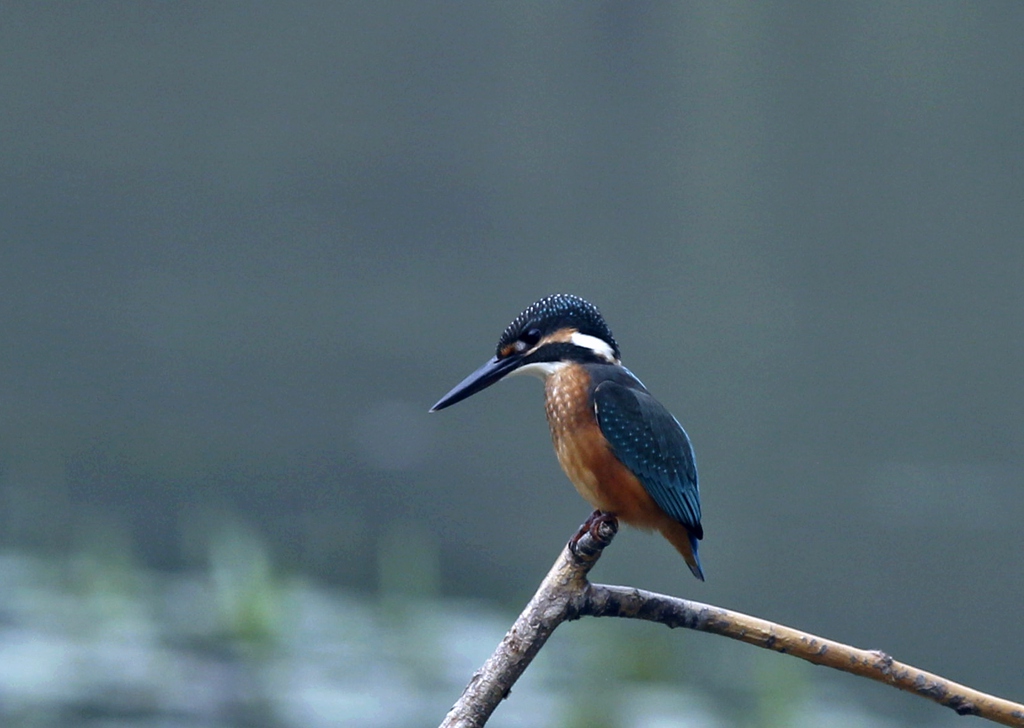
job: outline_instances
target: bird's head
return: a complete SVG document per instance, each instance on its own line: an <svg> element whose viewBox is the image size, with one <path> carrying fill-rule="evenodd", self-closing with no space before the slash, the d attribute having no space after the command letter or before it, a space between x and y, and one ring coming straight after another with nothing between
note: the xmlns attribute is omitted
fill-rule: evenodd
<svg viewBox="0 0 1024 728"><path fill-rule="evenodd" d="M541 299L528 307L507 326L498 342L495 356L461 382L432 407L431 411L437 411L465 399L510 375L518 373L531 373L545 378L568 363L595 363L618 364L620 352L610 330L596 307L583 299L570 294L554 294Z"/></svg>

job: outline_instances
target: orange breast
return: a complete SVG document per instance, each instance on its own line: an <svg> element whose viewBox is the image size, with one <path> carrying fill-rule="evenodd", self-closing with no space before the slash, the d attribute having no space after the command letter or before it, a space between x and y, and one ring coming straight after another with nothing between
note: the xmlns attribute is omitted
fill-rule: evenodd
<svg viewBox="0 0 1024 728"><path fill-rule="evenodd" d="M561 466L580 494L595 508L608 513L612 513L631 525L649 529L665 527L671 520L654 502L637 478L613 454L599 428L594 410L588 401L589 376L583 367L576 365L567 365L549 376L546 382L546 411L555 450Z"/></svg>

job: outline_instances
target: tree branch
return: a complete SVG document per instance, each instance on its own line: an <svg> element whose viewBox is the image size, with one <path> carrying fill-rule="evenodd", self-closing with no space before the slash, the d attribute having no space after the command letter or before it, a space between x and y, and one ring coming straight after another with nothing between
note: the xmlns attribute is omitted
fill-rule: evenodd
<svg viewBox="0 0 1024 728"><path fill-rule="evenodd" d="M560 555L535 594L493 654L475 674L442 723L441 728L477 728L483 725L559 624L585 616L614 616L659 622L672 628L681 627L717 634L881 682L939 703L963 715L973 715L1006 725L1024 728L1024 705L992 696L905 664L880 651L860 649L751 616L708 605L627 587L592 584L585 578L617 531L617 522L607 517L589 520Z"/></svg>
<svg viewBox="0 0 1024 728"><path fill-rule="evenodd" d="M617 521L603 519L581 534L574 548L566 546L532 598L492 655L472 677L462 695L449 712L442 724L442 728L475 728L483 726L500 701L507 697L511 688L558 625L568 619L578 618L580 597L590 585L585 577L617 532Z"/></svg>
<svg viewBox="0 0 1024 728"><path fill-rule="evenodd" d="M725 636L753 645L803 659L809 662L868 678L932 700L962 715L974 715L1011 726L1024 726L1024 706L986 694L942 677L895 660L884 652L857 648L755 617L717 607L627 587L600 585L588 585L579 614L590 616L614 616L647 620L665 624L671 628L683 627Z"/></svg>

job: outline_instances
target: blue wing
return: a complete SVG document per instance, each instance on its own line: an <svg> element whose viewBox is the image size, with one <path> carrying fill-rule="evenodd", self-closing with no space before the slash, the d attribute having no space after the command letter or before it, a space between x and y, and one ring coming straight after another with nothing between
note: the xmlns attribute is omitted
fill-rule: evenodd
<svg viewBox="0 0 1024 728"><path fill-rule="evenodd" d="M615 456L635 475L658 506L674 519L687 527L692 539L703 538L696 466L690 441L682 427L669 411L646 392L614 381L604 381L593 390L593 399L599 428L609 443Z"/></svg>

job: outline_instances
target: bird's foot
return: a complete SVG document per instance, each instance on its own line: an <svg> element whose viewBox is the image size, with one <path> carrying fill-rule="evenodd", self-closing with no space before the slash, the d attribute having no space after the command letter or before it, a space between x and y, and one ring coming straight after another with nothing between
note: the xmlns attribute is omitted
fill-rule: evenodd
<svg viewBox="0 0 1024 728"><path fill-rule="evenodd" d="M600 532L601 528L605 526L611 529L611 535L614 535L618 529L618 522L617 517L613 514L595 510L580 527L577 532L568 542L568 546L573 553L577 553L577 545L581 538L588 534L594 539L599 542L607 540L610 541L610 537L603 536Z"/></svg>

